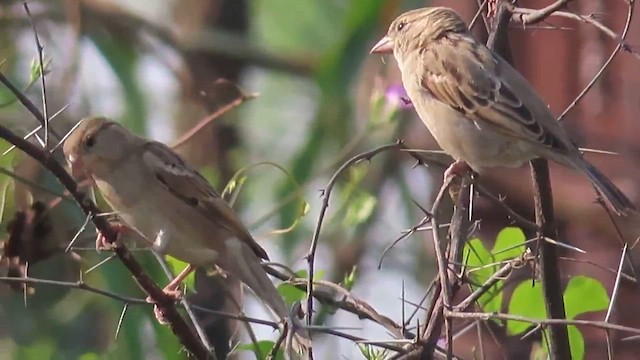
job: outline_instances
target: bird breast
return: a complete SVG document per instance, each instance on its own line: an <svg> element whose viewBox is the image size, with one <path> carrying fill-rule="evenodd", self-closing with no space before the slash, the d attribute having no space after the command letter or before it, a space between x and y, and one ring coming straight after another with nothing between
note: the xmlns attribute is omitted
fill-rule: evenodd
<svg viewBox="0 0 640 360"><path fill-rule="evenodd" d="M474 121L467 118L461 113L447 105L433 98L428 92L423 90L417 93L407 89L409 95L419 116L442 149L457 160L462 160L477 172L482 173L483 169L502 166L509 167L517 167L532 159L534 154L529 143L513 137L508 137L490 124L483 121ZM414 101L413 97L421 96L421 101Z"/></svg>
<svg viewBox="0 0 640 360"><path fill-rule="evenodd" d="M169 255L186 262L197 265L210 265L215 262L219 253L216 249L216 244L222 244L224 239L215 239L224 235L222 231L214 231L212 224L192 207L178 199L169 192L153 177L142 176L138 177L133 177L128 174L140 173L140 169L133 171L127 171L126 164L119 167L106 177L94 180L105 199L123 222L141 235L157 252ZM142 177L154 179L152 182L144 181Z"/></svg>

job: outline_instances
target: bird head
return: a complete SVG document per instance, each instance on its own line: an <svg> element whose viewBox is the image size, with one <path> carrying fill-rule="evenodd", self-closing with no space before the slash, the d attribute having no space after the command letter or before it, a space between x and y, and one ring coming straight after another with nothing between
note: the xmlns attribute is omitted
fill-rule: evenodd
<svg viewBox="0 0 640 360"><path fill-rule="evenodd" d="M136 137L119 124L102 116L82 119L79 124L66 140L63 146L63 151L66 159L71 168L74 177L78 177L84 173L99 175L107 171L132 152Z"/></svg>
<svg viewBox="0 0 640 360"><path fill-rule="evenodd" d="M467 33L468 31L466 24L454 10L444 7L428 7L417 9L406 12L397 17L390 25L387 34L371 49L370 53L393 53L397 59L402 57L409 52L418 51L427 47L430 43L439 39L448 33Z"/></svg>

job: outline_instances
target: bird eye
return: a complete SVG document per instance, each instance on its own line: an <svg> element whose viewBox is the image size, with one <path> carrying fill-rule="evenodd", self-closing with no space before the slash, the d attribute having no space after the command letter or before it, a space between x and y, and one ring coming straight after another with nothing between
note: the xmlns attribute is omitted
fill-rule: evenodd
<svg viewBox="0 0 640 360"><path fill-rule="evenodd" d="M95 144L95 137L93 136L88 136L85 140L85 146L88 148L90 148L94 146Z"/></svg>
<svg viewBox="0 0 640 360"><path fill-rule="evenodd" d="M405 27L406 23L405 22L401 22L397 25L396 30L399 31L400 31Z"/></svg>

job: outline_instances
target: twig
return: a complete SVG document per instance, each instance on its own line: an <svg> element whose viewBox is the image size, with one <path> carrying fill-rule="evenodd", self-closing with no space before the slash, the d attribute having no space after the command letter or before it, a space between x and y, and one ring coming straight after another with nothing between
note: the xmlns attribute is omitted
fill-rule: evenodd
<svg viewBox="0 0 640 360"><path fill-rule="evenodd" d="M439 231L435 230L432 233L433 244L435 251L438 270L439 286L439 291L437 291L438 297L433 307L434 311L429 314L425 326L422 356L428 356L433 350L440 333L439 329L441 321L436 320L442 316L442 308L446 307L450 309L451 293L451 288L449 284L447 265L442 249L443 243L440 238ZM448 177L440 188L432 206L431 211L432 216L431 221L433 229L440 229L436 215L439 209L442 200L452 182L453 177ZM449 336L451 328L451 324L446 318L444 320L445 330ZM433 331L427 332L430 324ZM431 323L435 321L435 324Z"/></svg>
<svg viewBox="0 0 640 360"><path fill-rule="evenodd" d="M602 321L575 320L561 319L538 319L504 313L490 312L469 312L447 311L445 310L447 316L463 319L474 319L487 321L493 319L519 321L544 326L556 326L565 327L571 325L578 325L594 327L606 330L627 332L634 334L640 334L640 329L610 323Z"/></svg>
<svg viewBox="0 0 640 360"><path fill-rule="evenodd" d="M268 360L276 359L277 355L278 352L287 336L287 332L282 332L280 335L272 348L266 358Z"/></svg>
<svg viewBox="0 0 640 360"><path fill-rule="evenodd" d="M11 283L15 283L35 285L44 285L57 286L66 288L75 289L91 292L100 295L113 299L118 300L126 304L139 305L149 305L144 299L134 298L125 296L88 285L82 281L74 282L69 282L52 280L26 277L0 277L0 282Z"/></svg>
<svg viewBox="0 0 640 360"><path fill-rule="evenodd" d="M611 63L620 50L624 48L626 50L631 48L624 44L627 36L633 16L635 0L628 0L628 9L626 21L621 35L616 46L609 57L594 76L591 80L572 102L563 112L558 118L558 121L561 121L571 109L575 107L579 101L583 98L601 76L605 70Z"/></svg>
<svg viewBox="0 0 640 360"><path fill-rule="evenodd" d="M196 331L196 332L204 346L211 352L215 351L213 347L210 343L206 332L203 328L195 315L194 311L192 310L192 306L184 295L180 301L191 321ZM174 275L167 264L167 263L163 256L159 254L154 251L152 251L153 254L169 281L171 281L174 279Z"/></svg>
<svg viewBox="0 0 640 360"><path fill-rule="evenodd" d="M514 14L513 16L520 22L524 25L533 24L546 20L547 18L555 12L567 6L567 4L574 0L558 0L553 3L542 9L532 10L525 14L523 13L518 13L513 9L509 10ZM520 14L516 17L515 14Z"/></svg>
<svg viewBox="0 0 640 360"><path fill-rule="evenodd" d="M18 100L36 119L40 124L44 127L46 123L44 118L42 114L32 101L23 94L0 70L0 82L8 88L14 95ZM54 135L58 138L61 137L51 128L50 133Z"/></svg>
<svg viewBox="0 0 640 360"><path fill-rule="evenodd" d="M456 311L465 311L468 307L474 303L483 295L494 285L499 281L502 280L510 274L513 270L522 266L527 261L522 258L518 258L510 261L503 266L497 271L493 274L479 287L475 290L466 298L453 308Z"/></svg>
<svg viewBox="0 0 640 360"><path fill-rule="evenodd" d="M0 167L0 173L4 174L13 178L18 181L23 183L28 186L42 191L54 196L58 197L67 201L74 201L72 198L64 194L61 194L55 191L19 175L14 172L4 168L5 167Z"/></svg>
<svg viewBox="0 0 640 360"><path fill-rule="evenodd" d="M381 146L370 151L356 155L341 165L331 178L328 183L322 194L323 199L320 211L308 253L306 257L308 265L307 298L307 309L306 318L308 326L312 325L313 299L311 295L313 292L313 283L315 259L315 255L323 222L328 209L330 196L339 176L347 169L351 166L363 160L369 160L376 155L383 152L402 148L402 142L399 141L393 144Z"/></svg>
<svg viewBox="0 0 640 360"><path fill-rule="evenodd" d="M476 185L479 194L487 198L501 209L517 224L526 230L532 231L536 231L539 229L538 225L519 214L506 204L504 200L498 197L492 193L482 185Z"/></svg>
<svg viewBox="0 0 640 360"><path fill-rule="evenodd" d="M41 89L43 109L44 121L44 146L48 151L49 135L49 121L47 100L46 91L45 76L45 72L43 54L43 47L39 39L38 33L36 27L35 22L32 17L29 7L26 0L23 0L23 6L31 24L34 36L38 57L38 61L40 69L40 73Z"/></svg>
<svg viewBox="0 0 640 360"><path fill-rule="evenodd" d="M379 313L372 307L366 303L352 296L350 292L336 284L331 283L332 293L317 290L317 289L312 290L312 296L324 304L347 311L357 316L361 319L367 319L376 323L382 326L394 336L397 338L404 338L402 327L391 319ZM289 283L293 286L303 291L308 293L308 286L307 279L299 278L281 272L270 266L263 266L267 273L281 280ZM315 283L319 283L316 279Z"/></svg>
<svg viewBox="0 0 640 360"><path fill-rule="evenodd" d="M243 93L240 96L229 103L221 107L217 110L204 118L199 123L184 134L171 145L172 148L177 148L181 146L185 143L202 129L214 120L234 109L246 101L255 98L255 95L247 95Z"/></svg>

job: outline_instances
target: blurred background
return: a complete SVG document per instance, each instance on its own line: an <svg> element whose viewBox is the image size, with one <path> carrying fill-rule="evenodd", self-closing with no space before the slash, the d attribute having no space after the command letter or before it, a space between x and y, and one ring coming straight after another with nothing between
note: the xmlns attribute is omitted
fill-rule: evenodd
<svg viewBox="0 0 640 360"><path fill-rule="evenodd" d="M427 5L453 6L469 22L478 9L478 1L358 0L138 0L53 0L28 2L44 51L48 112L50 116L64 109L51 123L62 135L83 116L104 115L116 119L137 133L170 144L211 113L234 101L240 104L175 147L221 191L234 177L238 198L234 206L271 258L297 271L306 270L306 256L321 204L320 192L340 165L356 154L403 138L410 148L435 149L439 148L402 97L399 74L392 57L373 56L368 53L393 18L403 11ZM320 278L339 283L355 269L353 294L396 322L402 322L404 296L407 313L419 302L435 273L430 232L420 232L395 245L378 268L384 249L425 215L412 200L429 209L442 178L442 168L417 166L407 153L387 152L348 170L335 187L319 244L316 265ZM61 286L32 285L32 289L0 284L0 359L92 359L97 358L180 359L180 345L170 330L155 323L150 306L128 306L118 337L114 339L123 308L122 301ZM618 156L593 154L587 156L634 200L639 198L640 64L632 55L620 53L585 97L566 116L563 123L579 146L618 152ZM603 64L617 43L591 26L553 17L547 22L524 28L513 25L509 33L516 67L531 81L556 115L562 113ZM560 239L587 252L562 263L564 281L577 273L595 277L610 291L615 276L586 262L593 261L605 268L617 268L622 245L603 209L594 202L594 191L581 174L552 165L552 179ZM32 232L25 255L31 277L72 282L110 255L91 250L95 233L89 226L74 244L73 252L63 252L85 220L74 204L64 200L46 213L45 225ZM0 5L0 70L37 104L42 104L34 33L21 1L1 0ZM1 217L6 250L12 223L37 200L50 204L58 197L3 173L0 177ZM519 212L531 218L533 201L528 167L495 171L480 180ZM87 284L129 297L145 298L121 263L111 261L81 277ZM592 16L620 34L629 10L625 0L582 0L571 2L569 11ZM390 338L382 327L341 311L319 310L317 320L326 326L353 327L352 334L377 341ZM522 341L495 328L483 343L488 358L521 358L529 354L536 337ZM62 187L36 164L15 150L0 158L0 166L59 194ZM0 87L0 122L24 136L38 124L5 87ZM481 197L474 205L474 218L482 221L475 234L489 245L510 220ZM321 334L313 339L317 359L363 358L354 342ZM637 286L624 282L611 321L638 327ZM224 354L230 324L210 315L202 316L208 333ZM588 359L606 357L606 345L602 332L582 327ZM222 301L205 276L196 280L194 302L215 307ZM160 285L168 281L154 257L141 250L136 255ZM478 344L476 332L456 339L456 353L470 358ZM613 332L618 358L634 358L634 342L620 342ZM631 242L637 237L637 220L619 220L624 237ZM247 296L246 314L257 317L269 317L262 305ZM258 324L252 327L258 340L277 339L277 332ZM631 21L628 44L640 42L640 20ZM519 6L540 8L554 1L519 1ZM485 42L485 26L478 20L473 32ZM4 276L24 268L5 264ZM238 349L234 356L252 359L252 353ZM604 313L591 313L583 318L602 320ZM444 211L440 215L446 223L451 214ZM240 343L251 342L244 333Z"/></svg>

